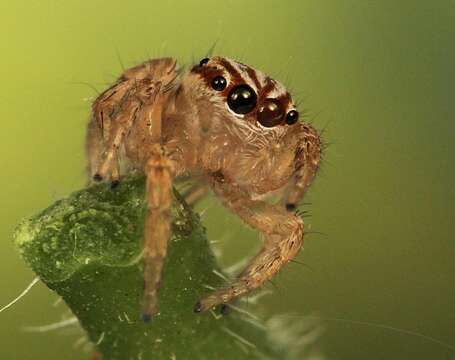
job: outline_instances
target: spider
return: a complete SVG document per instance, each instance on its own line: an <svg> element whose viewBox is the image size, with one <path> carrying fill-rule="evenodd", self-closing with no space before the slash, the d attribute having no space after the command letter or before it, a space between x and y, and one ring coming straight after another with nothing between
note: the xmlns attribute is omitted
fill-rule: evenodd
<svg viewBox="0 0 455 360"><path fill-rule="evenodd" d="M204 59L184 73L178 70L176 60L169 58L150 59L139 65L126 70L113 85L98 96L92 106L92 113L87 132L88 175L95 181L110 180L112 188L118 185L121 173L136 170L146 175L146 200L147 208L144 232L144 291L142 309L142 317L147 323L158 310L157 294L170 235L170 210L172 199L171 190L174 181L187 174L199 180L185 196L190 205L200 199L210 188L226 207L235 213L247 224L260 232L263 245L259 252L231 284L201 298L194 307L194 312L201 312L219 305L224 306L236 298L260 287L296 256L303 244L304 223L295 211L317 171L321 155L321 138L313 127L298 120L299 115L289 93L283 85L256 69L225 57L215 56ZM265 201L263 197L278 192L282 195L275 205Z"/></svg>

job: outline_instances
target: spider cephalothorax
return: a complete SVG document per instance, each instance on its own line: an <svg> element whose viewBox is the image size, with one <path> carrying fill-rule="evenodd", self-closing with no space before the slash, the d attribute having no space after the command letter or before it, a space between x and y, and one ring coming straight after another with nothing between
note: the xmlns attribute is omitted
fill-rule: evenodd
<svg viewBox="0 0 455 360"><path fill-rule="evenodd" d="M185 195L190 204L198 200L210 187L229 209L235 212L248 224L262 233L263 248L229 287L215 291L196 303L194 310L198 312L229 301L260 286L274 275L297 254L303 243L303 221L292 212L303 196L318 168L320 159L320 139L318 133L309 125L298 121L298 113L290 95L283 85L251 67L219 56L203 59L183 75L176 68L176 61L170 58L154 59L125 71L115 84L102 93L93 103L93 115L89 125L87 139L88 166L91 177L96 180L110 178L113 185L118 184L121 168L139 170L147 176L147 200L148 208L144 236L145 283L143 313L146 320L157 311L157 291L170 234L171 183L184 174L197 175L198 183ZM273 205L259 199L278 190L283 194L280 203Z"/></svg>

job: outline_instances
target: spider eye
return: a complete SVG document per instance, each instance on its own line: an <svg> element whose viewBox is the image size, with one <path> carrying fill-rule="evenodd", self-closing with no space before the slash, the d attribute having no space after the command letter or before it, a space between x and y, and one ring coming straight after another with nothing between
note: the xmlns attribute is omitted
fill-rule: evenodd
<svg viewBox="0 0 455 360"><path fill-rule="evenodd" d="M248 113L254 109L256 105L257 100L257 96L253 89L249 86L245 84L239 85L233 88L230 92L227 99L228 105L231 110L238 114L244 114Z"/></svg>
<svg viewBox="0 0 455 360"><path fill-rule="evenodd" d="M283 108L280 103L280 102L275 99L266 99L263 103L259 108L257 114L257 119L259 123L265 127L273 127L282 123L284 112Z"/></svg>
<svg viewBox="0 0 455 360"><path fill-rule="evenodd" d="M199 65L199 66L203 66L207 64L209 62L209 58L204 58L200 60Z"/></svg>
<svg viewBox="0 0 455 360"><path fill-rule="evenodd" d="M214 90L221 91L225 89L227 84L227 82L225 78L221 76L217 76L212 80L211 85Z"/></svg>
<svg viewBox="0 0 455 360"><path fill-rule="evenodd" d="M288 112L286 116L286 123L290 125L296 123L299 117L299 113L295 110L292 110Z"/></svg>

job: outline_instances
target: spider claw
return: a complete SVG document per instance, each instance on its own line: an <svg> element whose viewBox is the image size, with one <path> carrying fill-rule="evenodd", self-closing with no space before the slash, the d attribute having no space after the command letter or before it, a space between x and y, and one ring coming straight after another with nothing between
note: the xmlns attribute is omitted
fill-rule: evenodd
<svg viewBox="0 0 455 360"><path fill-rule="evenodd" d="M226 316L230 314L231 312L231 307L227 304L221 304L220 309L220 311L219 311L221 315Z"/></svg>
<svg viewBox="0 0 455 360"><path fill-rule="evenodd" d="M117 188L120 183L120 181L118 180L113 180L110 185L110 188L113 190Z"/></svg>
<svg viewBox="0 0 455 360"><path fill-rule="evenodd" d="M151 322L153 317L152 315L147 313L143 313L142 316L141 316L144 323L149 323Z"/></svg>
<svg viewBox="0 0 455 360"><path fill-rule="evenodd" d="M200 301L199 301L194 305L193 310L193 312L196 313L200 313L202 310L202 305Z"/></svg>

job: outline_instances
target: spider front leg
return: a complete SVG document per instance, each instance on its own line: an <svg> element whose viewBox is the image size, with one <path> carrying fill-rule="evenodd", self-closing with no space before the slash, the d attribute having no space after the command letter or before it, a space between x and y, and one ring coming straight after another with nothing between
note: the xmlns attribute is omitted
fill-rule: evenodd
<svg viewBox="0 0 455 360"><path fill-rule="evenodd" d="M282 202L287 210L293 212L303 198L313 179L316 174L319 167L321 156L321 140L319 135L314 128L307 124L301 124L300 128L301 132L301 138L296 152L295 163L295 171L289 185L281 202Z"/></svg>
<svg viewBox="0 0 455 360"><path fill-rule="evenodd" d="M152 144L150 151L150 156L145 169L147 179L146 183L147 211L145 222L144 235L144 250L143 254L144 262L144 292L142 318L146 322L150 321L153 314L157 313L157 294L160 283L162 271L167 252L167 246L170 235L171 205L172 201L172 179L173 167L171 162L165 155L161 145L157 144Z"/></svg>
<svg viewBox="0 0 455 360"><path fill-rule="evenodd" d="M160 91L160 83L155 83L145 80L135 82L128 91L126 91L118 104L117 104L109 117L110 129L109 134L103 136L108 139L105 141L104 150L101 156L93 178L96 181L102 181L108 174L114 186L118 181L119 177L119 150L125 139L129 131L134 124L144 104L144 100L148 104L153 104L157 93ZM96 102L95 108L101 108L98 113L103 115L103 110L105 105L109 110L109 101L103 106L102 98Z"/></svg>
<svg viewBox="0 0 455 360"><path fill-rule="evenodd" d="M119 117L127 108L138 104L132 104L130 96L133 83L130 79L129 81L122 81L115 84L100 95L94 102L92 108L93 114L88 126L87 137L87 154L89 175L91 180L95 177L98 181L103 177L99 173L99 167L105 156L108 149L113 146L112 141L115 136L114 134L118 132L127 125L127 119ZM115 180L118 173L118 162L114 161L112 178Z"/></svg>
<svg viewBox="0 0 455 360"><path fill-rule="evenodd" d="M145 322L149 322L158 310L158 294L164 262L167 254L167 246L170 235L171 209L172 199L172 184L174 168L173 162L167 157L161 144L161 132L162 110L164 99L164 94L160 92L155 96L154 101L143 107L141 116L150 120L152 132L150 134L150 142L146 150L148 157L145 167L146 181L146 193L147 211L144 230L144 249L143 253L144 267L144 287L142 317Z"/></svg>
<svg viewBox="0 0 455 360"><path fill-rule="evenodd" d="M173 87L177 82L178 73L175 59L169 58L161 58L149 60L135 67L126 70L120 77L115 84L101 94L94 102L92 108L93 115L88 126L87 137L87 148L88 168L90 176L97 181L102 180L106 175L110 176L114 186L118 181L119 175L119 149L134 123L143 103L154 103L154 98L160 91L165 92ZM160 137L160 129L154 129L152 136ZM154 125L161 126L159 118Z"/></svg>
<svg viewBox="0 0 455 360"><path fill-rule="evenodd" d="M262 233L263 246L259 253L255 256L232 284L201 299L194 307L194 312L200 312L221 304L225 304L237 297L260 287L268 280L272 278L281 268L297 255L303 243L304 224L301 218L293 214L287 212L279 206L274 206L262 201L253 200L244 192L232 185L218 181L213 184L214 192L222 199L226 206L236 213L249 225Z"/></svg>

